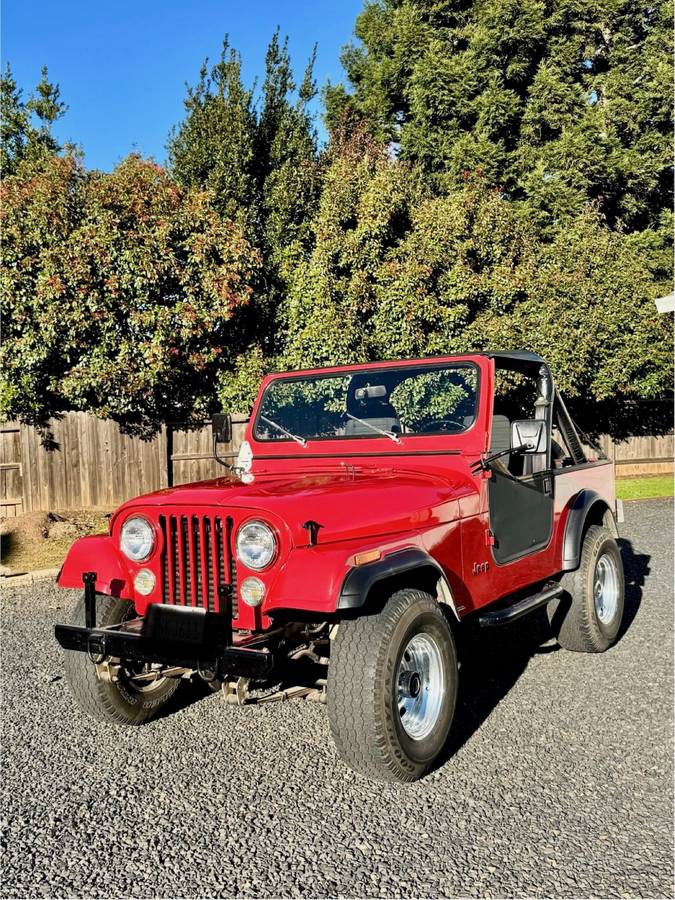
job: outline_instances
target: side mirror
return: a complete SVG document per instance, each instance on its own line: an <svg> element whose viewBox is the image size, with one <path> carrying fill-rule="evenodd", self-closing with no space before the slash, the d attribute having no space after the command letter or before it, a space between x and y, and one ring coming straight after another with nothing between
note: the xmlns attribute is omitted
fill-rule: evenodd
<svg viewBox="0 0 675 900"><path fill-rule="evenodd" d="M221 414L212 415L212 432L214 443L229 443L232 439L232 419L230 414Z"/></svg>
<svg viewBox="0 0 675 900"><path fill-rule="evenodd" d="M528 420L517 420L512 422L511 429L511 444L512 448L522 448L521 452L528 454L544 453L546 450L546 435L545 420L530 419Z"/></svg>

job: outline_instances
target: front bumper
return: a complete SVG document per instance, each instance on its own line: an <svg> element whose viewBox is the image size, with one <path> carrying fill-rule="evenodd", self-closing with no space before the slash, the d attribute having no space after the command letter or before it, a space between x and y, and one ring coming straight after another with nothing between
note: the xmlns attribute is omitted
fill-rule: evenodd
<svg viewBox="0 0 675 900"><path fill-rule="evenodd" d="M63 649L87 653L93 661L99 662L109 657L213 672L220 676L240 676L260 679L268 675L274 667L274 655L268 645L275 635L269 632L244 636L232 634L231 613L228 607L223 613L208 612L202 608L151 604L145 617L133 619L113 626L97 627L95 623L95 599L92 582L88 584L85 577L85 599L86 621L83 626L59 624L55 625L55 637Z"/></svg>

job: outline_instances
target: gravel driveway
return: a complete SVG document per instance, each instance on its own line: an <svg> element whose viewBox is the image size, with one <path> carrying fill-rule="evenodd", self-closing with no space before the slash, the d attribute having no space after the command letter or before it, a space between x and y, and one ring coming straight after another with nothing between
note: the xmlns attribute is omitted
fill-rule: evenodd
<svg viewBox="0 0 675 900"><path fill-rule="evenodd" d="M299 702L240 708L227 707L219 695L193 694L190 702L136 731L106 727L86 719L72 703L51 628L68 614L76 596L47 582L4 592L2 666L3 826L3 897L61 896L446 896L673 897L672 790L673 536L671 500L626 504L623 550L628 569L628 629L616 648L601 656L568 653L540 643L538 621L515 624L466 644L457 722L445 762L428 778L408 787L374 785L345 769L332 748L324 706Z"/></svg>

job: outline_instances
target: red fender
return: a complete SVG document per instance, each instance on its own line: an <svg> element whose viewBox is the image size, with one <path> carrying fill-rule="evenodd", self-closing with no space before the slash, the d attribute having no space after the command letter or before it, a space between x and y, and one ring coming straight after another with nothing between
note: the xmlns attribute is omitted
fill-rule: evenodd
<svg viewBox="0 0 675 900"><path fill-rule="evenodd" d="M109 536L97 535L81 538L73 544L68 553L57 578L57 585L66 588L83 588L82 574L93 570L96 574L96 592L124 599L134 600L132 580L125 561Z"/></svg>
<svg viewBox="0 0 675 900"><path fill-rule="evenodd" d="M416 532L400 536L396 536L387 541L380 541L364 545L363 540L343 541L321 546L295 548L274 579L270 579L269 599L263 605L264 612L280 609L292 609L323 613L333 613L337 609L341 587L350 570L356 565L355 554L364 551L374 549L384 555L413 547L421 547L421 538ZM258 573L261 580L265 581L265 573ZM314 585L321 585L321 591L315 590Z"/></svg>

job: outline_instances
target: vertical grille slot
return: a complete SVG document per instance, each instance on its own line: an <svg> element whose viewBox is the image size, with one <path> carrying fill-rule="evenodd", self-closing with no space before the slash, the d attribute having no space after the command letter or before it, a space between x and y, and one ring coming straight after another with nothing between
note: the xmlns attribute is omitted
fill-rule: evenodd
<svg viewBox="0 0 675 900"><path fill-rule="evenodd" d="M199 591L199 568L198 564L199 546L198 532L195 527L197 521L195 516L186 517L186 526L188 550L188 564L187 568L190 578L189 604L193 607L197 605L197 599Z"/></svg>
<svg viewBox="0 0 675 900"><path fill-rule="evenodd" d="M178 567L179 583L179 604L185 605L189 589L189 557L187 551L187 522L185 516L179 516L177 520Z"/></svg>
<svg viewBox="0 0 675 900"><path fill-rule="evenodd" d="M173 602L170 598L172 595L169 584L169 578L173 576L173 567L169 562L170 554L170 550L166 517L160 514L159 519L159 524L162 535L163 543L163 549L161 557L162 600L163 604Z"/></svg>
<svg viewBox="0 0 675 900"><path fill-rule="evenodd" d="M220 574L221 554L219 550L220 544L220 537L221 520L214 516L211 520L211 568L213 580L213 607L216 612L220 612L220 606L218 592L218 585L222 583Z"/></svg>
<svg viewBox="0 0 675 900"><path fill-rule="evenodd" d="M232 617L236 618L238 614L238 596L236 574L236 564L232 538L233 526L233 521L231 517L227 517L227 534L225 552L225 558L229 560L229 567L228 580L231 587L231 599Z"/></svg>
<svg viewBox="0 0 675 900"><path fill-rule="evenodd" d="M236 601L235 566L232 551L232 520L213 515L160 515L159 522L164 544L161 560L162 594L163 602L168 604L198 606L212 612L220 612L219 587L226 584L232 584L233 616L236 616Z"/></svg>

